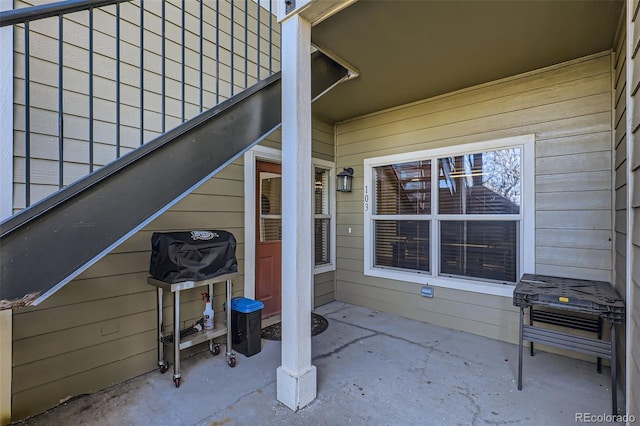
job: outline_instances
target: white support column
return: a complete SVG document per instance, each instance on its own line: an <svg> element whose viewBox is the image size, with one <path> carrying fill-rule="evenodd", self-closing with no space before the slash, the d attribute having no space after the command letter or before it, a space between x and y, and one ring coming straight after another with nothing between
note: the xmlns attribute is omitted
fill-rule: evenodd
<svg viewBox="0 0 640 426"><path fill-rule="evenodd" d="M12 215L13 211L13 79L13 26L0 28L0 221ZM8 425L11 421L12 359L12 309L0 310L0 426ZM0 0L0 11L13 9L13 0Z"/></svg>
<svg viewBox="0 0 640 426"><path fill-rule="evenodd" d="M282 364L277 370L277 399L295 412L316 398L316 368L311 363L311 308L309 303L313 280L312 267L312 222L311 130L311 99L310 58L311 24L296 13L282 21L281 33L282 47L282 188L282 260Z"/></svg>
<svg viewBox="0 0 640 426"><path fill-rule="evenodd" d="M8 425L11 421L11 399L12 377L12 309L0 310L0 426Z"/></svg>
<svg viewBox="0 0 640 426"><path fill-rule="evenodd" d="M13 117L13 103L14 99L13 88L13 26L0 27L0 222L13 214ZM0 11L13 10L13 0L0 0Z"/></svg>

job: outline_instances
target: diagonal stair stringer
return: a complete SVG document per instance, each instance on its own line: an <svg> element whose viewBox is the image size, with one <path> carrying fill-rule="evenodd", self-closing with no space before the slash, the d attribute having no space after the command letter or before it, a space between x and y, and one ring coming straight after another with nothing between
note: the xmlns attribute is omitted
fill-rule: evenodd
<svg viewBox="0 0 640 426"><path fill-rule="evenodd" d="M281 125L281 81L278 73L188 121L25 210L0 223L0 310L24 306L37 305L98 261L130 237L247 151ZM312 54L312 99L316 98L348 77L348 70L319 51Z"/></svg>

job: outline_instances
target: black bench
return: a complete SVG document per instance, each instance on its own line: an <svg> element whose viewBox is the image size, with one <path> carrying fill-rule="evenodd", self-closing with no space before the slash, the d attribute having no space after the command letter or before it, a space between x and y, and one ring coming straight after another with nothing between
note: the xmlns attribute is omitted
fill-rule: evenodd
<svg viewBox="0 0 640 426"><path fill-rule="evenodd" d="M612 390L612 405L613 415L617 414L616 332L615 325L625 323L625 304L610 283L600 281L582 280L531 274L524 274L514 290L513 302L514 306L520 307L518 390L522 389L523 340L531 341L530 355L534 353L534 342L565 349L597 357L597 371L601 373L601 362L602 358L611 360ZM592 338L536 326L534 322L549 324L596 333L598 338ZM611 326L610 340L602 340L602 329L603 321L609 322ZM529 308L529 324L524 324L525 308ZM586 315L574 315L575 311Z"/></svg>

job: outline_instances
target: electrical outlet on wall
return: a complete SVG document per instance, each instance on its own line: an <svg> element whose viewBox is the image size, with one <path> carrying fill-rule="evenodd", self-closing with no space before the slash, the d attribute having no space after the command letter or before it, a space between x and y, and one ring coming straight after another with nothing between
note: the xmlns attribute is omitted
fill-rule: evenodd
<svg viewBox="0 0 640 426"><path fill-rule="evenodd" d="M423 285L421 289L421 294L423 297L427 297L431 298L434 297L434 288L430 286L426 285Z"/></svg>

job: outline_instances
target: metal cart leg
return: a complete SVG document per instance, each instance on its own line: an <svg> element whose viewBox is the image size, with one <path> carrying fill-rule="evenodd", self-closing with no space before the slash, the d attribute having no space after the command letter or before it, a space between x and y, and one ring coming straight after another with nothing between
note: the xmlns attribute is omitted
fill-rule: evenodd
<svg viewBox="0 0 640 426"><path fill-rule="evenodd" d="M158 345L157 349L158 359L158 365L160 372L164 374L168 370L168 366L164 358L163 325L163 290L161 287L157 287L157 313L158 335Z"/></svg>
<svg viewBox="0 0 640 426"><path fill-rule="evenodd" d="M174 339L173 337L174 345L174 371L173 378L175 386L178 387L180 386L180 381L181 377L180 370L180 291L175 291L174 294Z"/></svg>
<svg viewBox="0 0 640 426"><path fill-rule="evenodd" d="M231 315L231 305L232 283L229 278L226 282L226 314L227 336L226 346L227 350L226 354L227 362L230 367L235 367L236 363L235 355L232 351L232 334L231 330L232 326Z"/></svg>
<svg viewBox="0 0 640 426"><path fill-rule="evenodd" d="M612 414L615 415L617 414L617 370L616 347L616 332L615 325L613 322L611 325L611 365L612 387Z"/></svg>
<svg viewBox="0 0 640 426"><path fill-rule="evenodd" d="M212 308L213 308L214 300L214 287L213 283L209 283L208 286L208 292L210 296L210 299L212 304ZM214 322L213 324L215 329L215 314L214 316Z"/></svg>
<svg viewBox="0 0 640 426"><path fill-rule="evenodd" d="M212 355L218 355L220 352L220 345L216 343L215 343L213 339L209 340L209 350ZM208 290L211 300L212 304L214 303L214 299L213 295L214 287L213 283L209 283L208 286ZM215 315L214 317L214 329L215 327Z"/></svg>
<svg viewBox="0 0 640 426"><path fill-rule="evenodd" d="M520 307L520 315L519 338L519 349L518 380L518 390L522 390L522 378L523 346L523 328L524 312L524 308Z"/></svg>

